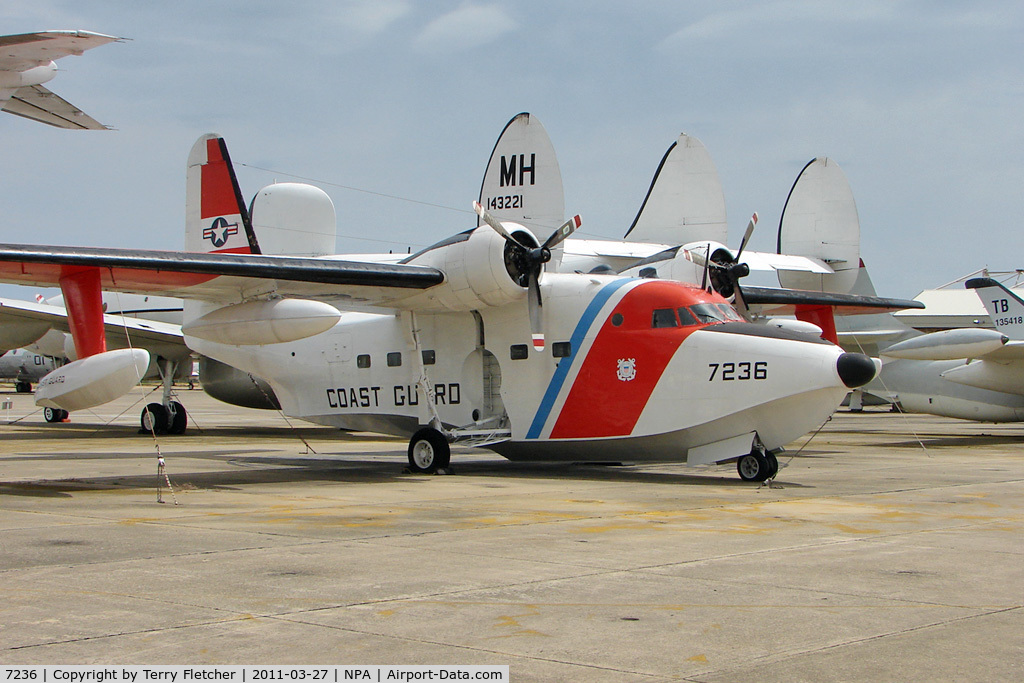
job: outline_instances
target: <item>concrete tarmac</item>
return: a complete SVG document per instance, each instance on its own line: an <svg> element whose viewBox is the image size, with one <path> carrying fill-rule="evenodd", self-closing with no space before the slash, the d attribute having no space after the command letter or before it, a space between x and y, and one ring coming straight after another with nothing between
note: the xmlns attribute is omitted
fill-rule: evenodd
<svg viewBox="0 0 1024 683"><path fill-rule="evenodd" d="M798 453L806 438L792 444L772 488L740 482L734 467L521 465L483 451L455 449L451 476L405 474L405 441L294 423L294 429L277 413L231 408L195 391L180 392L193 424L186 436L154 438L138 434L138 416L148 390L140 388L120 402L47 426L28 395L0 392L14 407L0 413L0 662L13 664L508 664L514 681L1020 681L1024 667L1024 426L979 424L877 411L838 414ZM173 493L157 474L157 452L164 456Z"/></svg>

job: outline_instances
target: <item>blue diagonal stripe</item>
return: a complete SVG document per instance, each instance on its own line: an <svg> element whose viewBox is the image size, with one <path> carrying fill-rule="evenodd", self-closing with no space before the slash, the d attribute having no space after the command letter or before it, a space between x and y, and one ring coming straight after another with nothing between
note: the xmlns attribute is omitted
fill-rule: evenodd
<svg viewBox="0 0 1024 683"><path fill-rule="evenodd" d="M526 436L527 439L538 439L561 390L582 346L582 343L598 314L610 297L621 287L631 281L631 278L621 278L613 281L603 287L593 298L582 315L570 339L571 353L568 357L561 358L550 381Z"/></svg>

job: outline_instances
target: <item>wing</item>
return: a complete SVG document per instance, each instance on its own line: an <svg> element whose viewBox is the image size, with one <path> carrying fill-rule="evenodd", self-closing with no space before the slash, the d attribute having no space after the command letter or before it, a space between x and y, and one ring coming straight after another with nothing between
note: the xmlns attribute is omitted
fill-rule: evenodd
<svg viewBox="0 0 1024 683"><path fill-rule="evenodd" d="M189 355L190 351L185 344L180 326L168 323L115 315L104 315L104 327L109 348L123 348L130 347L143 348L156 355L174 359ZM0 302L0 326L36 326L37 331L42 325L65 332L70 332L66 311L63 307L2 298Z"/></svg>
<svg viewBox="0 0 1024 683"><path fill-rule="evenodd" d="M757 305L774 314L792 314L798 306L829 306L842 308L842 315L848 315L889 312L907 309L923 308L924 304L917 301L884 297L800 290L742 286L742 297L749 306Z"/></svg>
<svg viewBox="0 0 1024 683"><path fill-rule="evenodd" d="M3 104L2 111L60 128L74 129L109 130L109 128L87 115L81 110L41 85L21 87Z"/></svg>
<svg viewBox="0 0 1024 683"><path fill-rule="evenodd" d="M0 244L0 281L16 284L58 287L63 276L82 269L99 269L102 290L145 294L157 294L218 303L235 303L258 294L275 293L281 296L342 302L348 308L398 307L403 299L443 282L446 276L439 270L428 267L402 264L370 263L324 258L284 257L245 254L180 252L79 247L61 247Z"/></svg>
<svg viewBox="0 0 1024 683"><path fill-rule="evenodd" d="M85 31L46 31L34 33L0 36L0 71L23 71L69 55L81 55L85 50L120 40L116 37Z"/></svg>

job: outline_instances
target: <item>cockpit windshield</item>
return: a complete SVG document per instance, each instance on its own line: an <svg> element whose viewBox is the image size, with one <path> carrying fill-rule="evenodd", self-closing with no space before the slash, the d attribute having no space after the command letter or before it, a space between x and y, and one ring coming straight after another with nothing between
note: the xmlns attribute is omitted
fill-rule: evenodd
<svg viewBox="0 0 1024 683"><path fill-rule="evenodd" d="M685 309L680 309L680 317L684 317L684 311L688 312L697 319L698 323L703 324L722 322L742 321L743 319L734 308L726 304L712 303L702 303L693 305Z"/></svg>

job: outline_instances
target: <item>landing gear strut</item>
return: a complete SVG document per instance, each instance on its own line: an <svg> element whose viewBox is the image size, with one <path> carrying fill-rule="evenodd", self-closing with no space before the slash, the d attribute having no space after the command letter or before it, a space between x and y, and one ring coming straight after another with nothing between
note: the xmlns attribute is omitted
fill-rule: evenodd
<svg viewBox="0 0 1024 683"><path fill-rule="evenodd" d="M737 469L740 477L745 481L762 482L772 478L778 474L779 464L775 454L756 448L748 454L740 458L737 462Z"/></svg>
<svg viewBox="0 0 1024 683"><path fill-rule="evenodd" d="M448 466L450 462L450 446L444 435L436 429L427 427L419 430L411 438L408 450L408 458L410 470L419 473L433 473Z"/></svg>

